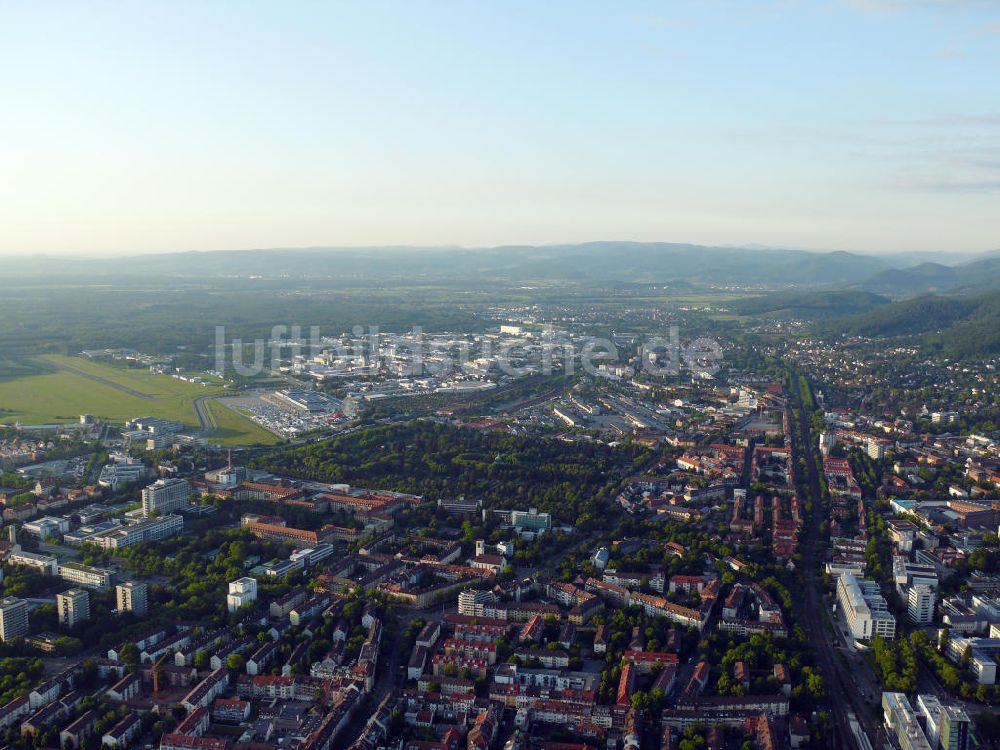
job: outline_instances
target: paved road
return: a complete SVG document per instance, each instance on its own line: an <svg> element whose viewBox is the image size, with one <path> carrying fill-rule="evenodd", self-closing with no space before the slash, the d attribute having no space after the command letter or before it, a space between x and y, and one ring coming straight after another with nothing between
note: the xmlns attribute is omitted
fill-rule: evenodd
<svg viewBox="0 0 1000 750"><path fill-rule="evenodd" d="M214 396L200 396L195 399L193 403L200 425L200 435L207 436L216 430L218 426L214 416L207 405L207 401L214 399Z"/></svg>
<svg viewBox="0 0 1000 750"><path fill-rule="evenodd" d="M341 747L348 747L358 738L364 729L372 711L378 706L392 688L402 685L405 680L399 680L399 668L409 662L410 653L401 653L397 643L383 643L376 669L375 685L372 691L367 697L369 711L358 711L338 737L338 743L342 743ZM398 639L413 620L422 619L427 621L440 620L445 611L455 611L453 606L448 610L437 609L426 610L398 609L395 636Z"/></svg>
<svg viewBox="0 0 1000 750"><path fill-rule="evenodd" d="M823 584L818 570L822 563L816 550L820 539L820 526L824 519L818 471L812 449L813 440L809 415L801 408L796 390L793 386L793 404L799 408L799 422L803 445L793 445L793 461L803 457L807 467L806 478L813 500L813 511L803 549L804 578L807 605L804 613L804 625L810 644L818 659L825 682L833 720L833 733L829 746L839 748L856 747L858 744L851 729L851 713L855 715L869 741L877 736L878 728L871 719L871 714L852 678L846 674L842 662L836 655L837 643L826 622L827 615L821 593ZM868 666L863 664L856 667L862 669Z"/></svg>
<svg viewBox="0 0 1000 750"><path fill-rule="evenodd" d="M154 399L153 395L136 390L95 374L58 362L52 362L56 367L76 375L93 381L117 390L134 397L146 400Z"/></svg>

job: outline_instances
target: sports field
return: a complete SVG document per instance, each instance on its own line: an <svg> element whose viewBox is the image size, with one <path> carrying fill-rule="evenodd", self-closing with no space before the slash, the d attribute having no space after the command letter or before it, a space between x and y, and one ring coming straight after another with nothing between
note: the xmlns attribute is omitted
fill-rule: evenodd
<svg viewBox="0 0 1000 750"><path fill-rule="evenodd" d="M80 414L87 413L111 423L119 424L133 417L149 416L181 421L194 432L201 428L194 404L196 398L226 394L220 385L201 386L143 369L125 369L77 357L50 355L38 359L38 364L48 370L43 374L0 380L0 423L47 424L77 421ZM275 437L244 417L209 400L205 402L215 417L216 429L204 435L211 442L238 444L276 441Z"/></svg>

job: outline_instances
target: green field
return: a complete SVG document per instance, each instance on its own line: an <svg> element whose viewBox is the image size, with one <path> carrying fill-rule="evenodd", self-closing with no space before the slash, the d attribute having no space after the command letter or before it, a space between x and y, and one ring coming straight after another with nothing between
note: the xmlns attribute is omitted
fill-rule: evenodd
<svg viewBox="0 0 1000 750"><path fill-rule="evenodd" d="M45 373L0 380L0 423L46 424L78 421L80 414L87 413L111 423L122 423L131 417L149 416L180 421L193 431L200 428L194 404L196 398L226 394L221 386L201 386L141 369L125 369L81 358L50 355L34 361ZM206 435L209 441L230 444L269 442L277 438L242 416L209 401L209 408L218 423L218 433Z"/></svg>
<svg viewBox="0 0 1000 750"><path fill-rule="evenodd" d="M241 445L250 444L273 445L279 443L282 439L233 410L218 401L210 400L206 405L216 425L209 439L213 442L225 445Z"/></svg>

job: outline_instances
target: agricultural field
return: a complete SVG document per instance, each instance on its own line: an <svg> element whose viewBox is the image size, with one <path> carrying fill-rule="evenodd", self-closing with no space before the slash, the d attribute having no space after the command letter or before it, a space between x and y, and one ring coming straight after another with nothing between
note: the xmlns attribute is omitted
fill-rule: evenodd
<svg viewBox="0 0 1000 750"><path fill-rule="evenodd" d="M195 400L227 393L221 386L193 384L143 369L127 369L76 357L49 355L33 360L41 373L0 380L0 423L48 424L77 421L81 413L87 413L111 423L120 423L138 416L149 416L180 421L193 431L203 429L195 405ZM218 414L216 430L204 434L210 441L231 444L270 442L275 437L235 412L205 400L211 414Z"/></svg>

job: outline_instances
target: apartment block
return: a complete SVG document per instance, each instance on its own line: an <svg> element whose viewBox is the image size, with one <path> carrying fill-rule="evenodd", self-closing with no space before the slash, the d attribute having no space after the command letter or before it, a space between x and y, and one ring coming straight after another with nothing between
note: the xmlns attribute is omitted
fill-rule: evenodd
<svg viewBox="0 0 1000 750"><path fill-rule="evenodd" d="M59 624L69 628L90 618L90 600L89 593L82 589L71 589L56 596Z"/></svg>
<svg viewBox="0 0 1000 750"><path fill-rule="evenodd" d="M8 642L24 636L28 633L28 608L25 600L12 597L8 597L0 601L0 641Z"/></svg>
<svg viewBox="0 0 1000 750"><path fill-rule="evenodd" d="M140 617L144 616L148 610L147 596L148 592L147 584L136 582L127 582L116 586L116 599L118 613L131 612Z"/></svg>

